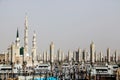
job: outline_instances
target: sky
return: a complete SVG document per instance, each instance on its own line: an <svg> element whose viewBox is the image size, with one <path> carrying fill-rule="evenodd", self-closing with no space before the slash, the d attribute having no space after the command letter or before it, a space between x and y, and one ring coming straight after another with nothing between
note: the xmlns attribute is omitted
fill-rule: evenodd
<svg viewBox="0 0 120 80"><path fill-rule="evenodd" d="M24 34L24 26L25 18L26 14L28 16L29 34L29 50L31 49L33 32L36 31L37 37L37 49L38 53L45 51L49 51L49 46L52 41L54 42L55 46L55 50L59 49L60 47L66 54L69 50L73 51L79 49L77 48L86 49L89 51L90 42L91 44L92 40L95 44L97 54L101 51L105 53L106 53L106 49L109 47L112 51L111 53L112 53L116 50L120 51L120 4L120 0L0 0L0 48L0 52L5 51L6 51L9 45L13 42L15 42L17 28L19 29L20 39L21 46L23 46Z"/></svg>

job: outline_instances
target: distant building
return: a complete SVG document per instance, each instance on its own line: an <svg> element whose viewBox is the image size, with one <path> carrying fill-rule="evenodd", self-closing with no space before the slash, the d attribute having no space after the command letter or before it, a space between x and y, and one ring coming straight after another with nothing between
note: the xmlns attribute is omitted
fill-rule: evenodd
<svg viewBox="0 0 120 80"><path fill-rule="evenodd" d="M5 54L0 54L0 64L1 64L5 63Z"/></svg>

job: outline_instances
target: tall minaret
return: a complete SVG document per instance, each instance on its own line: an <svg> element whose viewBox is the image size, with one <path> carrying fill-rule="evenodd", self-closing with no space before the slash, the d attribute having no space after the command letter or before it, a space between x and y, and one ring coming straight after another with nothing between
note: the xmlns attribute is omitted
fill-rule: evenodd
<svg viewBox="0 0 120 80"><path fill-rule="evenodd" d="M36 52L36 35L35 31L34 31L32 44L32 53L33 57L32 55L34 61L38 60L37 59Z"/></svg>
<svg viewBox="0 0 120 80"><path fill-rule="evenodd" d="M15 61L15 52L16 54L15 49L15 44L13 42L11 45L11 60L13 64Z"/></svg>
<svg viewBox="0 0 120 80"><path fill-rule="evenodd" d="M43 61L45 64L46 60L46 55L47 57L45 50L43 53L43 59L44 57Z"/></svg>
<svg viewBox="0 0 120 80"><path fill-rule="evenodd" d="M62 56L61 49L60 50L59 48L57 57L59 62L63 61L62 60Z"/></svg>
<svg viewBox="0 0 120 80"><path fill-rule="evenodd" d="M48 58L47 55L48 57L48 52L46 51L45 55L46 53L46 62L48 62Z"/></svg>
<svg viewBox="0 0 120 80"><path fill-rule="evenodd" d="M9 45L8 48L8 57L9 55L8 60L10 63L11 61L11 45Z"/></svg>
<svg viewBox="0 0 120 80"><path fill-rule="evenodd" d="M68 52L68 61L71 61L70 49Z"/></svg>
<svg viewBox="0 0 120 80"><path fill-rule="evenodd" d="M50 47L50 62L52 62L53 64L54 60L54 44L55 43L51 42Z"/></svg>
<svg viewBox="0 0 120 80"><path fill-rule="evenodd" d="M95 60L94 62L95 58L94 60L95 47L94 43L92 42L90 45L90 60L91 64L94 64Z"/></svg>
<svg viewBox="0 0 120 80"><path fill-rule="evenodd" d="M76 60L76 51L73 52L73 58L75 62Z"/></svg>
<svg viewBox="0 0 120 80"><path fill-rule="evenodd" d="M100 52L100 62L102 62L102 52Z"/></svg>
<svg viewBox="0 0 120 80"><path fill-rule="evenodd" d="M108 48L107 51L107 62L110 63L110 48Z"/></svg>
<svg viewBox="0 0 120 80"><path fill-rule="evenodd" d="M69 62L72 61L73 57L73 51L72 53L69 49L68 54Z"/></svg>
<svg viewBox="0 0 120 80"><path fill-rule="evenodd" d="M50 54L47 54L50 52L46 51L47 56L47 60L49 63L50 59Z"/></svg>
<svg viewBox="0 0 120 80"><path fill-rule="evenodd" d="M97 61L97 54L95 50L94 56L95 58L94 57L96 63Z"/></svg>
<svg viewBox="0 0 120 80"><path fill-rule="evenodd" d="M28 54L28 20L26 15L25 20L24 27L25 25L24 34L24 61L25 59Z"/></svg>
<svg viewBox="0 0 120 80"><path fill-rule="evenodd" d="M85 48L82 53L82 61L86 62L87 60L87 50Z"/></svg>
<svg viewBox="0 0 120 80"><path fill-rule="evenodd" d="M19 56L20 54L20 45L19 32L17 28L16 40L15 43L16 41L16 56Z"/></svg>
<svg viewBox="0 0 120 80"><path fill-rule="evenodd" d="M82 60L82 53L80 48L78 48L79 60L80 63Z"/></svg>
<svg viewBox="0 0 120 80"><path fill-rule="evenodd" d="M63 51L61 51L62 57L62 61L66 60L65 59L65 55Z"/></svg>

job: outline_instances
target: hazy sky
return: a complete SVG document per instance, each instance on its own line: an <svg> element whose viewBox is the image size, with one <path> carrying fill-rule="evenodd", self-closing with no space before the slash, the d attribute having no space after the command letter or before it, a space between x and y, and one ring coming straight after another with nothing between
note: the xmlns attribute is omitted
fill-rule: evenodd
<svg viewBox="0 0 120 80"><path fill-rule="evenodd" d="M21 44L22 47L23 45L24 29L25 13L27 13L29 25L29 45L31 49L31 45L33 33L34 29L35 30L37 34L37 40L38 52L49 50L49 44L53 41L55 45L55 49L61 48L62 50L66 52L70 49L71 51L76 50L80 47L81 49L85 49L89 50L89 46L92 40L95 44L97 52L101 51L105 52L108 47L112 49L113 50L117 49L120 53L120 4L120 0L0 0L0 50L1 52L7 49L10 44L15 41L16 37L16 31L18 27L19 29Z"/></svg>

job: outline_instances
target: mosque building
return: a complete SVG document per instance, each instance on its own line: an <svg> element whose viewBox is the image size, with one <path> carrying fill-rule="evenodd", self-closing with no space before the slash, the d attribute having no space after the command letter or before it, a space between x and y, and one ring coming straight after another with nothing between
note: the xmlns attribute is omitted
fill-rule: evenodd
<svg viewBox="0 0 120 80"><path fill-rule="evenodd" d="M37 51L36 40L36 35L35 31L34 31L32 43L31 56L29 52L28 39L28 20L26 15L25 19L24 28L24 47L21 47L20 42L19 34L19 30L17 29L16 39L15 42L12 43L8 48L8 50L6 54L5 55L5 62L9 64L10 63L11 64L12 63L17 64L21 64L21 65L25 62L26 62L28 66L32 66L36 64L37 64L37 55L36 57L37 53L36 55Z"/></svg>

